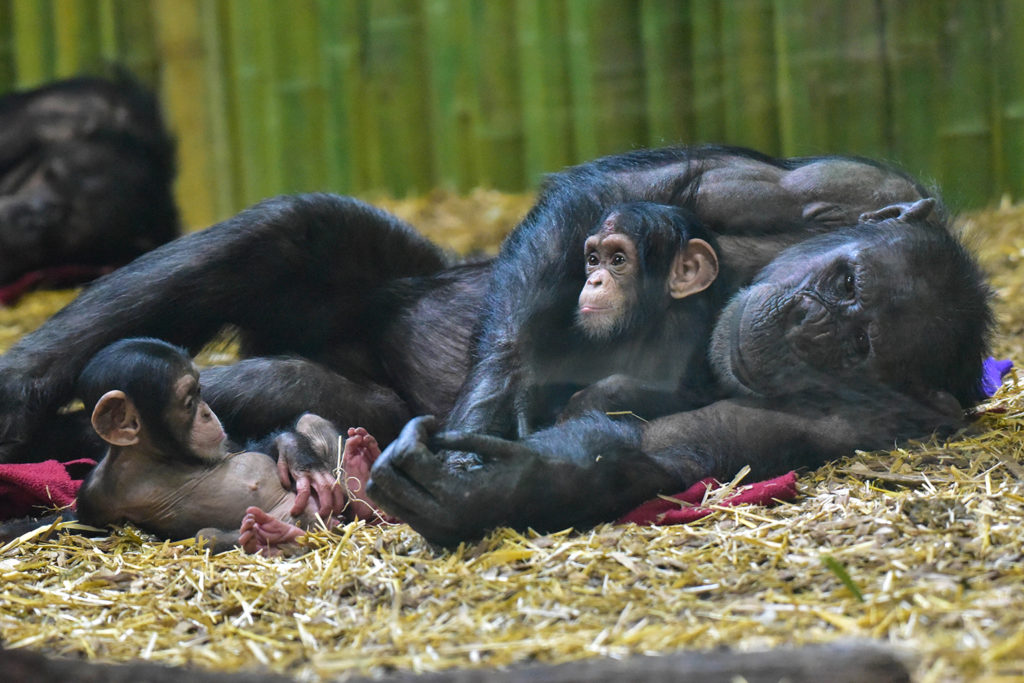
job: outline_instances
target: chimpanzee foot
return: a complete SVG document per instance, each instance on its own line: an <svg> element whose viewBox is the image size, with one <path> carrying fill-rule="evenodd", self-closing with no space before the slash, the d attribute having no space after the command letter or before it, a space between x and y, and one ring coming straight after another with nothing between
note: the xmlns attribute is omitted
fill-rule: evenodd
<svg viewBox="0 0 1024 683"><path fill-rule="evenodd" d="M298 527L280 520L268 514L258 507L248 507L242 521L239 534L239 545L248 553L271 557L279 555L283 552L297 549L296 539L304 535L305 531Z"/></svg>
<svg viewBox="0 0 1024 683"><path fill-rule="evenodd" d="M348 437L345 443L342 459L343 477L342 482L345 487L349 502L345 510L346 518L357 518L372 521L382 520L391 522L395 520L382 512L369 500L366 491L372 465L382 453L376 440L365 428L357 427L348 429Z"/></svg>

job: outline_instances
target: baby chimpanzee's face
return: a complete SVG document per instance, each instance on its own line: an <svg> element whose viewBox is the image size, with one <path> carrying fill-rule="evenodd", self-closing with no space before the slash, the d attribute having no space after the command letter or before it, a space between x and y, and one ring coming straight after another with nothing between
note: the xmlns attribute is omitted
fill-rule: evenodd
<svg viewBox="0 0 1024 683"><path fill-rule="evenodd" d="M171 401L167 411L167 422L176 437L196 456L206 459L218 459L223 455L226 436L218 418L201 396L198 374L194 372L183 375L174 385Z"/></svg>

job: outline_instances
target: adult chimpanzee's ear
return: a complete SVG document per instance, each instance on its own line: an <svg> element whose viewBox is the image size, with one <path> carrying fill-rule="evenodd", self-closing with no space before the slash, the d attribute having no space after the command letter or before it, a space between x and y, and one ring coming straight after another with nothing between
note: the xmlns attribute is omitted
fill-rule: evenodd
<svg viewBox="0 0 1024 683"><path fill-rule="evenodd" d="M92 425L99 436L109 443L116 446L130 446L138 443L141 421L135 406L127 396L121 390L113 390L104 394L97 403L93 411L91 419Z"/></svg>
<svg viewBox="0 0 1024 683"><path fill-rule="evenodd" d="M862 222L878 222L891 219L899 219L904 221L921 220L927 219L936 206L936 200L932 198L925 198L912 203L903 203L891 205L874 211L862 213L858 219Z"/></svg>
<svg viewBox="0 0 1024 683"><path fill-rule="evenodd" d="M718 261L717 254L708 242L697 238L689 240L686 247L675 256L669 273L668 288L670 296L675 299L681 299L704 290L714 281L718 273Z"/></svg>

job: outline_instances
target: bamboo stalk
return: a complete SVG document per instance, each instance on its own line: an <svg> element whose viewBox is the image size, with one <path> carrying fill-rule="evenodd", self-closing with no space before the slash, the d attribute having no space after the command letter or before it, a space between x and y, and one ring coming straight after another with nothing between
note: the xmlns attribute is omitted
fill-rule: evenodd
<svg viewBox="0 0 1024 683"><path fill-rule="evenodd" d="M692 71L689 57L692 49L691 3L674 0L642 0L640 16L644 57L645 97L648 134L647 144L653 146L686 142L694 139L692 102L694 94Z"/></svg>
<svg viewBox="0 0 1024 683"><path fill-rule="evenodd" d="M522 0L516 4L520 98L522 108L524 140L523 151L525 182L526 187L535 187L546 173L559 170L573 161L573 134L571 126L568 65L569 57L564 38L566 29L566 10L564 4L540 0Z"/></svg>
<svg viewBox="0 0 1024 683"><path fill-rule="evenodd" d="M480 174L477 167L477 136L480 112L474 73L477 64L473 22L475 5L469 0L431 0L425 4L425 27L427 58L431 66L429 73L430 122L433 141L432 172L439 186L450 190L465 191L477 184Z"/></svg>
<svg viewBox="0 0 1024 683"><path fill-rule="evenodd" d="M727 142L725 126L723 56L720 40L722 28L721 3L697 2L691 5L692 34L693 38L691 60L693 67L693 89L694 134L696 139L703 142Z"/></svg>
<svg viewBox="0 0 1024 683"><path fill-rule="evenodd" d="M154 6L160 51L164 61L165 80L162 95L163 106L175 123L178 134L178 154L180 171L176 185L176 193L185 226L194 228L209 225L217 215L213 189L217 182L210 169L208 152L213 137L209 127L206 84L203 77L202 63L204 58L199 26L200 0L158 0Z"/></svg>
<svg viewBox="0 0 1024 683"><path fill-rule="evenodd" d="M637 2L569 0L568 24L570 33L570 68L578 158L590 158L635 147L647 139L643 111L643 63Z"/></svg>
<svg viewBox="0 0 1024 683"><path fill-rule="evenodd" d="M886 97L890 103L887 108L891 113L891 145L886 155L915 174L934 173L938 167L939 149L936 140L937 117L934 104L942 79L940 56L940 41L942 21L938 4L929 0L886 0L883 6L885 27L885 50L888 62L888 85Z"/></svg>
<svg viewBox="0 0 1024 683"><path fill-rule="evenodd" d="M721 4L722 18L725 131L727 141L753 147L771 153L779 153L778 115L775 99L776 90L772 8L770 0L745 0Z"/></svg>
<svg viewBox="0 0 1024 683"><path fill-rule="evenodd" d="M118 19L115 8L115 0L98 0L96 9L97 15L99 50L99 55L105 65L111 65L118 61L117 23Z"/></svg>
<svg viewBox="0 0 1024 683"><path fill-rule="evenodd" d="M829 147L834 151L874 157L886 156L890 124L887 101L884 25L877 6L872 3L846 3L838 2L830 6L833 17L836 50L830 61L827 112L831 121L842 121L844 125L832 125L829 130Z"/></svg>
<svg viewBox="0 0 1024 683"><path fill-rule="evenodd" d="M12 32L14 48L15 69L19 89L38 85L52 77L54 70L54 42L52 5L44 0L13 0L12 9Z"/></svg>
<svg viewBox="0 0 1024 683"><path fill-rule="evenodd" d="M482 185L502 190L515 190L523 187L524 180L522 119L516 57L515 10L509 0L492 0L479 5L477 36L489 37L479 43L479 64L477 90L480 106L479 148L478 167Z"/></svg>
<svg viewBox="0 0 1024 683"><path fill-rule="evenodd" d="M70 77L89 71L96 72L102 63L102 52L100 27L98 13L99 5L93 2L83 2L79 0L55 0L54 9L55 44L56 52L55 75L59 77Z"/></svg>
<svg viewBox="0 0 1024 683"><path fill-rule="evenodd" d="M1002 139L1000 147L1004 159L1005 177L1001 180L999 190L1010 194L1013 199L1020 200L1024 195L1024 52L1019 48L1024 42L1024 5L1013 0L996 3L994 21L999 30L992 33L999 37L991 67L996 70L1000 94L996 116L1000 118L1002 127Z"/></svg>
<svg viewBox="0 0 1024 683"><path fill-rule="evenodd" d="M0 0L0 93L3 93L15 87L14 52L13 39L11 35L13 20L12 6L10 0Z"/></svg>
<svg viewBox="0 0 1024 683"><path fill-rule="evenodd" d="M431 174L431 141L422 133L429 114L428 100L423 85L427 80L423 45L424 27L420 4L412 0L379 0L369 4L368 42L366 46L366 62L375 117L380 121L375 143L379 150L380 163L371 176L372 188L386 189L398 196L426 192L433 184Z"/></svg>
<svg viewBox="0 0 1024 683"><path fill-rule="evenodd" d="M828 151L829 117L824 104L828 87L828 61L834 50L834 44L827 34L829 27L825 25L829 12L818 0L775 0L773 8L777 72L776 81L779 117L779 137L781 152L786 156L824 153Z"/></svg>
<svg viewBox="0 0 1024 683"><path fill-rule="evenodd" d="M282 170L283 190L287 192L301 192L327 189L324 183L326 168L323 132L324 128L324 108L318 45L309 38L316 35L318 19L315 0L303 0L285 3L276 2L271 4L278 45L275 55L274 68L275 95L280 104L280 136L274 154L277 164Z"/></svg>
<svg viewBox="0 0 1024 683"><path fill-rule="evenodd" d="M206 93L206 116L209 139L207 166L211 181L212 203L214 213L213 220L222 220L241 208L244 204L231 161L233 155L229 130L230 95L224 76L226 72L226 50L220 27L224 25L224 3L216 0L206 0L199 5L199 30L204 58L202 64Z"/></svg>
<svg viewBox="0 0 1024 683"><path fill-rule="evenodd" d="M156 38L156 30L153 19L154 5L149 2L138 2L134 0L114 0L114 13L116 17L115 31L119 62L139 78L145 82L155 86L161 83L161 67Z"/></svg>
<svg viewBox="0 0 1024 683"><path fill-rule="evenodd" d="M226 10L229 40L230 88L230 108L236 112L232 132L240 182L240 193L244 203L249 204L278 192L281 186L278 168L272 153L278 128L276 106L271 90L272 47L267 39L270 21L268 0L230 0Z"/></svg>
<svg viewBox="0 0 1024 683"><path fill-rule="evenodd" d="M325 155L325 184L332 192L349 193L354 191L355 183L353 167L356 162L354 158L354 129L351 102L356 94L348 74L358 57L358 47L350 44L348 34L355 33L354 3L339 3L332 0L319 0L320 20L317 33L324 86L328 94L323 101Z"/></svg>
<svg viewBox="0 0 1024 683"><path fill-rule="evenodd" d="M961 203L982 203L991 196L995 180L993 169L991 110L992 84L987 62L991 57L991 48L986 31L987 25L984 8L972 3L968 6L953 3L944 6L942 59L945 76L937 86L938 144L940 148L938 176L947 198L957 205Z"/></svg>

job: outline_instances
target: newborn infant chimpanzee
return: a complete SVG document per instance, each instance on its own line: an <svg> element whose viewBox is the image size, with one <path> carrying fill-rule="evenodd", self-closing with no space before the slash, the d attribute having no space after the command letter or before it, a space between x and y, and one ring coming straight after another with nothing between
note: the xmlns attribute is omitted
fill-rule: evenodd
<svg viewBox="0 0 1024 683"><path fill-rule="evenodd" d="M185 350L156 339L138 338L118 341L97 353L80 375L77 393L87 406L94 406L91 418L94 429L111 447L84 482L78 495L78 518L95 527L127 521L164 538L177 539L198 535L210 540L216 552L240 544L246 551L274 555L318 521L318 515L328 527L353 518L384 519L374 506L360 496L379 448L365 430L352 429L340 462L338 433L327 419L308 413L299 418L293 430L273 435L251 450L231 452L220 422L201 396L197 370ZM320 495L300 496L292 485L288 469L289 453L302 450L334 469L339 476L326 501Z"/></svg>

